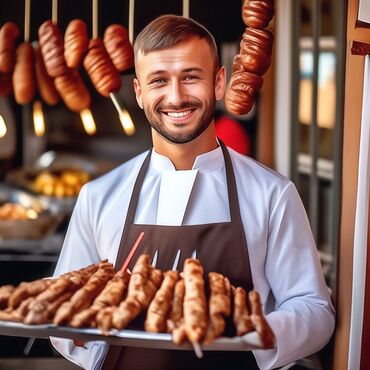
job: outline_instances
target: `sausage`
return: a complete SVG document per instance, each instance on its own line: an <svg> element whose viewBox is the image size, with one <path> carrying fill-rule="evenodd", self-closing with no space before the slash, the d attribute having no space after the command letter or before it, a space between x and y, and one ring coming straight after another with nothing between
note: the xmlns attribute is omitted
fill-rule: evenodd
<svg viewBox="0 0 370 370"><path fill-rule="evenodd" d="M253 73L243 71L245 72L238 72L233 74L229 83L227 87L225 98L225 106L228 111L233 114L238 115L242 115L248 113L252 109L254 102L254 95L262 86L263 82L263 78Z"/></svg>
<svg viewBox="0 0 370 370"><path fill-rule="evenodd" d="M261 76L267 71L271 63L271 53L272 47L273 37L270 31L266 30L262 30L251 28L247 28L244 34L240 44L241 63L245 71L251 72L257 74Z"/></svg>
<svg viewBox="0 0 370 370"><path fill-rule="evenodd" d="M126 28L121 25L117 24L113 24L108 26L104 34L104 45L114 65L118 71L122 72L129 69L133 67L134 63L134 54L133 49L128 37L128 33Z"/></svg>
<svg viewBox="0 0 370 370"><path fill-rule="evenodd" d="M53 79L47 74L46 70L39 45L36 45L34 49L35 51L35 68L37 84L40 95L43 100L49 105L54 105L58 103L60 99L59 95L54 85Z"/></svg>
<svg viewBox="0 0 370 370"><path fill-rule="evenodd" d="M5 97L5 96L9 96L12 92L13 89L12 84L12 75L10 74L0 74L0 96Z"/></svg>
<svg viewBox="0 0 370 370"><path fill-rule="evenodd" d="M34 53L32 45L28 42L24 42L19 45L16 51L16 61L14 70L13 75L13 88L16 102L19 104L25 104L31 102L36 92L36 85L34 67Z"/></svg>
<svg viewBox="0 0 370 370"><path fill-rule="evenodd" d="M274 13L274 0L244 0L242 8L242 17L243 21L247 27L251 27L259 29L262 29L268 26L268 24L272 18Z"/></svg>
<svg viewBox="0 0 370 370"><path fill-rule="evenodd" d="M70 22L67 27L64 37L64 56L66 61L67 67L75 69L79 67L86 52L88 48L89 41L86 23L79 19L75 19Z"/></svg>
<svg viewBox="0 0 370 370"><path fill-rule="evenodd" d="M8 74L12 72L14 68L15 62L15 58L16 40L19 35L19 30L16 24L11 22L7 22L1 27L0 32L0 73Z"/></svg>
<svg viewBox="0 0 370 370"><path fill-rule="evenodd" d="M97 91L103 96L108 97L111 92L114 92L119 90L121 86L121 81L119 73L115 67L107 52L101 39L92 39L89 43L89 47L88 52L83 62L84 67Z"/></svg>
<svg viewBox="0 0 370 370"><path fill-rule="evenodd" d="M55 86L61 97L66 106L71 110L75 112L79 112L89 107L91 103L91 99L90 94L82 79L77 70L69 70L69 72L61 76L56 77L54 81Z"/></svg>
<svg viewBox="0 0 370 370"><path fill-rule="evenodd" d="M69 70L67 66L66 62L64 58L64 45L62 37L60 32L56 25L50 20L46 20L40 27L38 31L39 37L39 42L47 73L52 77L57 77L66 74Z"/></svg>

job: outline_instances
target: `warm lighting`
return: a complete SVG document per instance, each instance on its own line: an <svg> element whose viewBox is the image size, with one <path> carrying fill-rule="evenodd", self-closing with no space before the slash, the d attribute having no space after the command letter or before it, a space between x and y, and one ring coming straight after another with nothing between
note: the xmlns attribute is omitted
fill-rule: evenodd
<svg viewBox="0 0 370 370"><path fill-rule="evenodd" d="M83 110L80 113L81 119L85 130L88 135L92 135L96 134L96 125L91 111L88 108Z"/></svg>
<svg viewBox="0 0 370 370"><path fill-rule="evenodd" d="M0 113L0 139L4 137L5 136L7 132L7 128L5 122L5 121L2 115Z"/></svg>
<svg viewBox="0 0 370 370"><path fill-rule="evenodd" d="M33 104L33 117L34 129L35 133L38 137L42 137L45 133L45 123L43 111L41 102L37 100Z"/></svg>
<svg viewBox="0 0 370 370"><path fill-rule="evenodd" d="M123 128L125 132L128 136L132 136L135 132L135 127L133 122L129 113L126 109L122 108L119 114L119 117Z"/></svg>

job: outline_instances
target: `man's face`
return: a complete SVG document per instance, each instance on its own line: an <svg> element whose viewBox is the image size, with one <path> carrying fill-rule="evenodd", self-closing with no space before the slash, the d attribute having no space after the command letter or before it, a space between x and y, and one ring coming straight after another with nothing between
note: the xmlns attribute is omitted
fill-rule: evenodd
<svg viewBox="0 0 370 370"><path fill-rule="evenodd" d="M144 109L147 118L152 127L161 137L170 142L179 144L189 142L201 135L213 121L215 102L223 97L225 83L224 68L220 69L215 78L214 71L214 60L209 45L204 39L192 38L167 49L150 52L144 56L139 49L136 61L136 69L137 77L134 81L134 85L137 101L140 107Z"/></svg>

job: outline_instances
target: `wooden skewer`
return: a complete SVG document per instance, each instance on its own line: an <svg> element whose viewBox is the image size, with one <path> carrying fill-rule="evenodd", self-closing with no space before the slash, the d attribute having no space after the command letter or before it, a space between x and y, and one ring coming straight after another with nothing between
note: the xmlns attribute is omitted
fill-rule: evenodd
<svg viewBox="0 0 370 370"><path fill-rule="evenodd" d="M52 0L52 22L55 24L57 24L58 16L58 0Z"/></svg>
<svg viewBox="0 0 370 370"><path fill-rule="evenodd" d="M24 24L24 40L25 42L29 42L30 38L30 20L31 4L31 0L25 0L25 5Z"/></svg>
<svg viewBox="0 0 370 370"><path fill-rule="evenodd" d="M134 16L135 4L135 0L130 0L129 3L129 13L128 26L129 40L132 45L134 41Z"/></svg>
<svg viewBox="0 0 370 370"><path fill-rule="evenodd" d="M130 262L136 251L144 236L144 232L141 232L139 236L132 247L129 254L123 264L120 270L120 272L125 272L127 269Z"/></svg>
<svg viewBox="0 0 370 370"><path fill-rule="evenodd" d="M203 353L200 345L198 342L192 342L193 348L195 353L198 358L202 358L203 357Z"/></svg>

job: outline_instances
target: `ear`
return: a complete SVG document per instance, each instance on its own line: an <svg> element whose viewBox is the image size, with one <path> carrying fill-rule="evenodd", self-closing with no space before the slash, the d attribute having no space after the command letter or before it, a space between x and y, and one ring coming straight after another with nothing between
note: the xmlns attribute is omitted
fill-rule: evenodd
<svg viewBox="0 0 370 370"><path fill-rule="evenodd" d="M218 71L215 80L215 97L217 101L221 100L223 97L225 92L226 82L226 70L225 66L221 66L221 67Z"/></svg>
<svg viewBox="0 0 370 370"><path fill-rule="evenodd" d="M136 77L133 81L133 85L136 96L136 98L137 102L141 109L143 109L142 97L142 93L141 89L140 84L137 78Z"/></svg>

